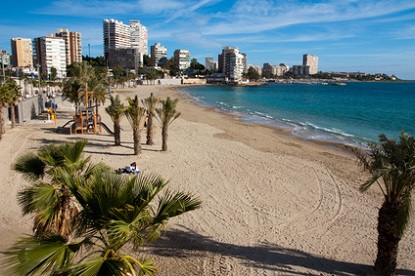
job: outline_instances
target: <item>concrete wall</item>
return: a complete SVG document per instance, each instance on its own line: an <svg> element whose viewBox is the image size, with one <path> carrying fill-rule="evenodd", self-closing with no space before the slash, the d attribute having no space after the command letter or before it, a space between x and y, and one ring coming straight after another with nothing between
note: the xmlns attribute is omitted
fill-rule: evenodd
<svg viewBox="0 0 415 276"><path fill-rule="evenodd" d="M206 79L192 78L188 78L190 79L183 79L183 84L199 84L201 85L206 84Z"/></svg>
<svg viewBox="0 0 415 276"><path fill-rule="evenodd" d="M155 82L156 86L157 84L166 85L180 85L181 83L181 79L157 79Z"/></svg>
<svg viewBox="0 0 415 276"><path fill-rule="evenodd" d="M49 100L46 94L42 94L37 96L24 99L20 102L19 102L15 108L16 119L16 123L20 124L29 121L33 119L41 113L46 111L45 103L49 101ZM58 105L62 105L63 101L61 96L57 96L51 99L54 103ZM6 123L10 123L9 112L9 107L2 110L7 112L4 113Z"/></svg>

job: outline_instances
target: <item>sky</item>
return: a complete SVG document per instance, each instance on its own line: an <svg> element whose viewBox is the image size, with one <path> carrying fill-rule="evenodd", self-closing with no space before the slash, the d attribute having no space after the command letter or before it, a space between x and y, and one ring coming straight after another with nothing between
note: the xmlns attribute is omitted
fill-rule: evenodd
<svg viewBox="0 0 415 276"><path fill-rule="evenodd" d="M15 37L32 38L44 36L62 28L81 33L83 55L99 56L103 54L103 41L102 20L107 19L115 19L129 25L129 20L138 20L148 28L149 47L158 42L167 48L168 58L172 57L175 49L185 49L190 51L191 58L195 58L204 65L206 57L213 57L216 61L224 46L236 47L247 56L248 65L262 66L265 62L274 65L284 63L289 66L302 64L302 56L307 53L319 57L319 71L383 73L405 79L415 80L415 0L409 0L164 0L61 0L57 1L37 0L22 0L20 1L3 1L1 7L2 11L0 19L0 49L11 53L10 39Z"/></svg>

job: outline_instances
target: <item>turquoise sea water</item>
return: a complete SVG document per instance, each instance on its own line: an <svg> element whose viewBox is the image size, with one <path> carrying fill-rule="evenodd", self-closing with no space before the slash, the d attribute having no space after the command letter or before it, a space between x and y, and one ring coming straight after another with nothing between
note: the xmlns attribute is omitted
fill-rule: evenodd
<svg viewBox="0 0 415 276"><path fill-rule="evenodd" d="M290 128L293 134L302 138L338 142L353 145L362 145L371 141L378 141L379 134L384 133L390 138L397 137L402 130L415 136L415 82L395 83L371 82L351 82L344 86L339 86L315 84L271 84L266 86L244 87L209 86L195 86L182 89L199 104L214 107L223 112L241 115L241 119L248 122Z"/></svg>

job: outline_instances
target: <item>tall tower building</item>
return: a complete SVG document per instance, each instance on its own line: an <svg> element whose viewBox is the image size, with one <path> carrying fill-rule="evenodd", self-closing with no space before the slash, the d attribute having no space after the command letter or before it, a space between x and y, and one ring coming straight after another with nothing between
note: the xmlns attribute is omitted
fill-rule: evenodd
<svg viewBox="0 0 415 276"><path fill-rule="evenodd" d="M239 48L226 46L222 48L222 53L219 58L219 60L222 64L220 66L227 80L233 82L237 82L242 79L242 75L246 70L246 55L239 52Z"/></svg>
<svg viewBox="0 0 415 276"><path fill-rule="evenodd" d="M56 34L55 35L56 37L60 37L64 39L65 40L66 54L66 64L69 65L73 63L74 62L82 62L82 53L81 34L78 32L69 32L68 29L58 29Z"/></svg>
<svg viewBox="0 0 415 276"><path fill-rule="evenodd" d="M317 74L318 72L318 58L319 57L308 54L304 54L303 57L303 66L309 66L309 74Z"/></svg>
<svg viewBox="0 0 415 276"><path fill-rule="evenodd" d="M125 24L122 22L112 19L104 19L103 22L103 28L104 50L104 55L106 60L108 61L109 53L110 49L127 48L131 48L131 41L130 26Z"/></svg>
<svg viewBox="0 0 415 276"><path fill-rule="evenodd" d="M32 43L31 39L27 38L12 38L11 41L11 45L13 60L13 67L26 68L24 67L29 68L33 67L32 45Z"/></svg>
<svg viewBox="0 0 415 276"><path fill-rule="evenodd" d="M187 50L183 50L179 49L174 51L174 66L180 70L185 70L189 68L190 66L191 61L190 60L190 52Z"/></svg>
<svg viewBox="0 0 415 276"><path fill-rule="evenodd" d="M54 67L57 71L57 77L61 78L66 76L66 46L64 38L50 36L46 36L33 39L34 51L34 61L36 65L40 65L40 71L43 76L49 77L51 73L51 68Z"/></svg>
<svg viewBox="0 0 415 276"><path fill-rule="evenodd" d="M129 21L130 25L130 34L131 48L139 49L137 50L143 55L148 55L148 32L146 27L141 24L139 20L131 20Z"/></svg>
<svg viewBox="0 0 415 276"><path fill-rule="evenodd" d="M156 66L163 66L166 61L167 57L167 48L163 46L159 43L155 43L152 47L151 45L151 60L155 67Z"/></svg>
<svg viewBox="0 0 415 276"><path fill-rule="evenodd" d="M205 65L206 69L207 69L214 72L217 70L217 63L214 59L213 57L206 57L205 60Z"/></svg>

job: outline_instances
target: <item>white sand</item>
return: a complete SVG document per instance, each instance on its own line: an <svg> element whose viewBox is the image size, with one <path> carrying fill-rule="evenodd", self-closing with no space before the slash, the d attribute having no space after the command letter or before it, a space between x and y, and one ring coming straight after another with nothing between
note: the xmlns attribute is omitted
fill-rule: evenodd
<svg viewBox="0 0 415 276"><path fill-rule="evenodd" d="M136 161L142 171L158 173L170 180L170 188L194 192L203 202L202 208L169 221L167 233L154 244L145 248L145 253L155 259L159 271L157 275L369 275L376 257L377 221L377 212L382 202L382 197L376 188L362 195L357 189L365 178L361 172L354 156L338 149L298 139L269 127L245 124L230 116L196 106L179 93L166 86L141 86L135 90L117 91L120 96L139 94L140 99L149 96L150 92L163 99L167 96L180 98L178 109L183 113L169 128L169 152L161 152L161 130L157 127L154 146L145 145L145 132L142 133L143 153L139 157L133 156L132 130L125 118L122 123L121 147L113 147L114 138L105 132L101 135L85 134L74 135L55 133L56 128L48 124L31 122L13 129L8 128L1 142L0 179L1 200L0 205L0 251L5 250L21 233L30 233L32 222L30 217L22 217L21 210L16 201L16 193L28 183L18 174L11 170L11 165L20 154L37 149L44 144L65 142L85 138L89 140L86 151L95 162L102 161L117 169ZM415 222L413 219L400 245L398 267L403 275L415 275ZM61 126L70 119L75 110L67 103L58 110L57 126ZM102 106L99 111L109 128L113 129L112 123Z"/></svg>

